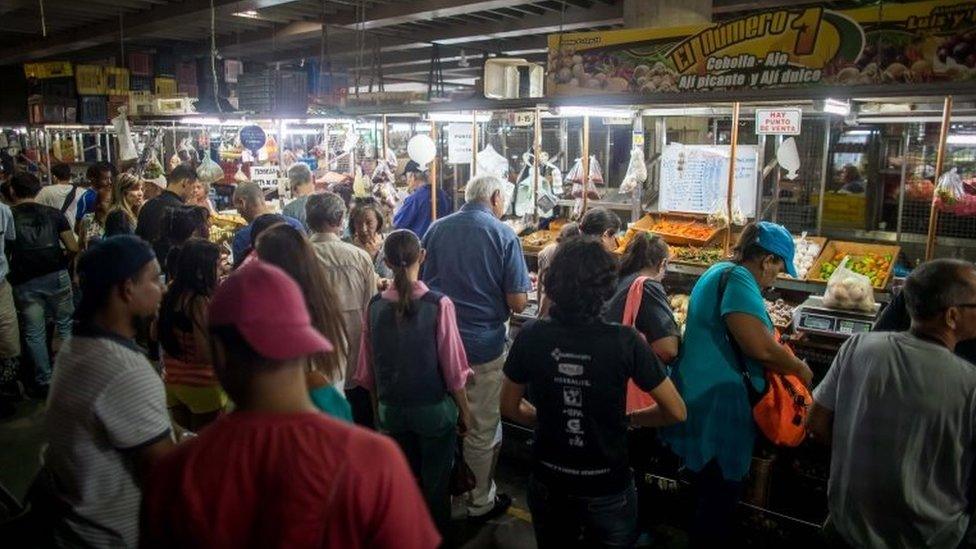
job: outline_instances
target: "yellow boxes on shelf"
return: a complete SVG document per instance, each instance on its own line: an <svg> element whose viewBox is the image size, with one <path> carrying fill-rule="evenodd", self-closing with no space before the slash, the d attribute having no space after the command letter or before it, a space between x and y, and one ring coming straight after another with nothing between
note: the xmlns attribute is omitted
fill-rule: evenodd
<svg viewBox="0 0 976 549"><path fill-rule="evenodd" d="M162 77L157 77L154 81L154 90L157 95L174 95L178 93L177 86L177 82L174 78Z"/></svg>
<svg viewBox="0 0 976 549"><path fill-rule="evenodd" d="M77 65L75 68L75 74L76 90L79 95L107 95L106 81L104 67L97 65Z"/></svg>
<svg viewBox="0 0 976 549"><path fill-rule="evenodd" d="M115 67L107 67L105 70L106 90L108 95L127 95L129 92L129 73L128 69Z"/></svg>
<svg viewBox="0 0 976 549"><path fill-rule="evenodd" d="M25 63L24 66L25 75L27 78L40 79L66 77L73 76L72 65L69 61L49 61L51 62Z"/></svg>
<svg viewBox="0 0 976 549"><path fill-rule="evenodd" d="M155 96L151 93L147 91L131 91L129 94L129 114L136 116L150 116L154 114L155 102Z"/></svg>

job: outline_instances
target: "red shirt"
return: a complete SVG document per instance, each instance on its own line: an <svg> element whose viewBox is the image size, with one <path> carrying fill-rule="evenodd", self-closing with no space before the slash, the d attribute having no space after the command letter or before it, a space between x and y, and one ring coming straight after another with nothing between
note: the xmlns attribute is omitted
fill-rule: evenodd
<svg viewBox="0 0 976 549"><path fill-rule="evenodd" d="M337 547L352 549L361 547L434 548L441 541L404 456L392 440L364 429L339 422L319 413L275 414L239 411L226 415L160 461L145 488L141 537L143 547L255 547L266 548Z"/></svg>

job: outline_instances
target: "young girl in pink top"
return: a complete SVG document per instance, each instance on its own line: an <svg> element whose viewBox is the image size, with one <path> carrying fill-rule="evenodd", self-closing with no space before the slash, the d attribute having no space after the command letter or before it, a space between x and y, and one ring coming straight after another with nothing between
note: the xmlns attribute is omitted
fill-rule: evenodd
<svg viewBox="0 0 976 549"><path fill-rule="evenodd" d="M355 382L371 391L380 429L396 440L407 457L438 527L444 535L450 520L450 502L448 488L458 435L464 436L470 423L465 384L471 372L457 326L454 305L448 297L430 290L417 278L425 253L417 236L409 230L396 230L387 237L384 245L385 261L394 273L394 287L374 297L367 308Z"/></svg>

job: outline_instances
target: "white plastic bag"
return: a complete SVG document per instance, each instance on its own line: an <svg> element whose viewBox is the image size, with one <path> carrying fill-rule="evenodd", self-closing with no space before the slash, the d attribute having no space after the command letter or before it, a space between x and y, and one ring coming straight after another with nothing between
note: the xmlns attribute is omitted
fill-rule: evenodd
<svg viewBox="0 0 976 549"><path fill-rule="evenodd" d="M828 279L826 290L823 297L823 304L827 307L838 309L873 311L875 303L872 284L870 278L855 272L847 268L850 257L845 257Z"/></svg>
<svg viewBox="0 0 976 549"><path fill-rule="evenodd" d="M509 166L508 160L494 150L491 145L487 145L483 150L478 153L476 157L477 167L477 173L480 175L493 175L507 181Z"/></svg>
<svg viewBox="0 0 976 549"><path fill-rule="evenodd" d="M582 198L585 189L585 194L592 200L598 199L602 198L604 191L603 187L605 185L600 165L595 156L591 156L589 162L589 173L588 181L584 184L583 180L584 176L582 164L582 159L577 159L573 167L566 176L566 180L572 183L572 188L571 193L574 198Z"/></svg>
<svg viewBox="0 0 976 549"><path fill-rule="evenodd" d="M203 160L196 170L198 179L205 184L210 184L221 181L223 179L224 175L223 169L215 162L211 158L209 154L205 154Z"/></svg>
<svg viewBox="0 0 976 549"><path fill-rule="evenodd" d="M939 179L936 188L936 194L941 206L952 206L962 198L965 194L964 186L961 178L958 173L956 168L952 168L949 172L944 173Z"/></svg>
<svg viewBox="0 0 976 549"><path fill-rule="evenodd" d="M641 147L633 147L628 167L624 177L620 186L620 193L625 194L633 193L636 189L646 181L647 173L644 155Z"/></svg>
<svg viewBox="0 0 976 549"><path fill-rule="evenodd" d="M128 121L124 112L111 119L118 139L119 148L118 150L119 160L122 161L132 160L138 158L138 152L136 148L135 143L131 134Z"/></svg>

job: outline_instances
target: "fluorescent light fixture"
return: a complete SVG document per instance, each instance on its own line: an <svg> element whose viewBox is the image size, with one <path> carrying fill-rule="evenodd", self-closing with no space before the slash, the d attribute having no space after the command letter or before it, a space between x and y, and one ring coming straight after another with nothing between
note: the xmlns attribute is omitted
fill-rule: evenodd
<svg viewBox="0 0 976 549"><path fill-rule="evenodd" d="M868 135L872 134L872 130L851 130L843 132L843 135L848 136L857 136Z"/></svg>
<svg viewBox="0 0 976 549"><path fill-rule="evenodd" d="M430 124L389 123L387 128L391 131L409 132L413 131L416 133L430 133Z"/></svg>
<svg viewBox="0 0 976 549"><path fill-rule="evenodd" d="M957 145L976 145L976 135L970 134L964 134L960 135L949 135L947 138L947 143Z"/></svg>
<svg viewBox="0 0 976 549"><path fill-rule="evenodd" d="M432 112L428 114L428 120L435 122L463 122L470 123L473 117L471 112ZM491 113L487 112L478 112L474 117L478 123L490 122L491 118Z"/></svg>
<svg viewBox="0 0 976 549"><path fill-rule="evenodd" d="M557 117L579 117L586 116L602 118L631 118L635 113L634 109L622 108L579 107L573 106L557 107Z"/></svg>
<svg viewBox="0 0 976 549"><path fill-rule="evenodd" d="M256 19L259 17L259 13L255 10L245 10L247 11L237 12L231 15L244 18Z"/></svg>
<svg viewBox="0 0 976 549"><path fill-rule="evenodd" d="M838 100L828 98L824 101L823 112L827 113L836 114L842 116L847 116L850 112L850 102Z"/></svg>
<svg viewBox="0 0 976 549"><path fill-rule="evenodd" d="M317 135L321 131L317 129L301 128L287 128L283 131L285 136L292 135Z"/></svg>
<svg viewBox="0 0 976 549"><path fill-rule="evenodd" d="M354 119L334 118L308 118L310 119L305 119L303 123L308 124L346 124L354 122Z"/></svg>
<svg viewBox="0 0 976 549"><path fill-rule="evenodd" d="M221 125L221 121L219 118L203 117L186 117L179 120L180 124L201 125Z"/></svg>

